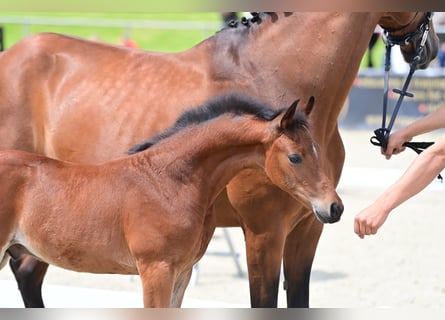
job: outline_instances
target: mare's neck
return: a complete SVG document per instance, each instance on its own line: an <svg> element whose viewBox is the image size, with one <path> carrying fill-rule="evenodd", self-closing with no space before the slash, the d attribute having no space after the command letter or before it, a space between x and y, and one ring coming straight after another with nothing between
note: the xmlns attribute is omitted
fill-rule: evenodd
<svg viewBox="0 0 445 320"><path fill-rule="evenodd" d="M254 167L264 167L265 151L264 143L267 138L265 133L268 123L243 117L222 116L205 123L185 129L178 133L160 142L140 155L150 162L150 166L159 174L172 180L174 185L178 187L178 193L191 192L189 200L197 201L204 206L210 206L220 192L237 173L244 169ZM198 199L192 199L195 195Z"/></svg>
<svg viewBox="0 0 445 320"><path fill-rule="evenodd" d="M223 76L225 71L227 77L235 77L235 85L245 85L258 96L276 106L288 105L297 98L307 101L311 95L316 96L317 105L310 117L317 122L317 126L328 130L327 125L335 125L337 121L331 121L327 119L337 118L358 71L361 60L368 46L369 40L379 18L378 14L366 13L302 12L289 15L280 13L275 16L265 16L261 24L252 26L249 31L239 32L227 30L218 35L220 39L217 52L232 56L231 63L218 58L218 53L215 57L219 62L220 68L228 68L219 71ZM228 42L232 44L227 51Z"/></svg>

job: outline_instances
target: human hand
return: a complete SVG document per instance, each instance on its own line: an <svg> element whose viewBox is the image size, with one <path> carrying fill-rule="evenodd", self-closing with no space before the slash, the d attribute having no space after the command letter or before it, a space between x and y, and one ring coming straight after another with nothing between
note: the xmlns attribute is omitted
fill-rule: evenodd
<svg viewBox="0 0 445 320"><path fill-rule="evenodd" d="M388 139L387 149L386 147L385 151L382 147L381 152L383 156L385 156L387 160L389 160L393 154L398 154L404 151L405 149L404 143L411 140L412 138L405 135L403 131L404 130L401 130L391 134Z"/></svg>
<svg viewBox="0 0 445 320"><path fill-rule="evenodd" d="M390 212L387 212L378 206L375 202L374 204L363 210L358 214L356 216L354 220L354 231L362 240L365 235L372 235L376 234L378 230L383 224L386 220Z"/></svg>

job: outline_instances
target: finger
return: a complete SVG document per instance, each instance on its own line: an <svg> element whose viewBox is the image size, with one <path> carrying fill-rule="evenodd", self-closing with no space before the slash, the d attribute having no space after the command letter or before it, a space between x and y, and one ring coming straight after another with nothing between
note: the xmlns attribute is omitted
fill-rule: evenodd
<svg viewBox="0 0 445 320"><path fill-rule="evenodd" d="M388 161L391 157L393 153L394 155L395 149L391 148L388 147L385 152L385 157Z"/></svg>
<svg viewBox="0 0 445 320"><path fill-rule="evenodd" d="M392 153L394 154L398 154L402 152L407 148L403 146L399 148L395 148Z"/></svg>
<svg viewBox="0 0 445 320"><path fill-rule="evenodd" d="M385 155L386 160L389 160L392 156L394 154L394 150L390 151L392 152L387 152Z"/></svg>
<svg viewBox="0 0 445 320"><path fill-rule="evenodd" d="M371 229L370 228L366 228L365 231L365 235L369 236L370 234L371 236Z"/></svg>
<svg viewBox="0 0 445 320"><path fill-rule="evenodd" d="M361 230L361 225L358 218L356 218L354 222L354 231L362 240L364 237L364 235L362 231Z"/></svg>

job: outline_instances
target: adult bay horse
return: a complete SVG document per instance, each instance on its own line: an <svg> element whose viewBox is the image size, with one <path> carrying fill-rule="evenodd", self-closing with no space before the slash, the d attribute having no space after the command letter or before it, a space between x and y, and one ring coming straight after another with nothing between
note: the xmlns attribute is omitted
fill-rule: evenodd
<svg viewBox="0 0 445 320"><path fill-rule="evenodd" d="M332 181L338 182L344 161L344 148L337 126L337 118L354 80L374 29L378 24L395 37L402 39L400 48L407 61L412 61L426 24L431 29L420 57L419 68L426 68L437 52L438 38L425 12L379 13L364 13L262 13L246 23L235 23L186 51L170 54L133 50L55 34L39 34L24 39L0 55L0 149L13 148L37 152L56 158L85 163L101 161L119 156L133 144L165 128L173 122L181 111L204 101L211 96L231 90L237 90L262 99L277 107L291 103L296 96L307 101L310 95L316 96L317 104L310 116L325 172ZM248 169L236 176L215 201L217 226L241 226L245 234L251 301L253 307L273 307L277 305L278 286L281 264L283 260L288 307L307 307L309 303L309 283L311 268L322 226L310 211L271 183L261 170ZM26 306L43 306L40 289L47 266L28 257L10 261Z"/></svg>
<svg viewBox="0 0 445 320"><path fill-rule="evenodd" d="M260 103L241 96L231 95L212 100L199 109L191 109L181 117L173 128L143 144L144 151L130 156L97 164L80 164L52 159L38 154L14 150L0 151L0 261L6 261L7 253L14 257L24 250L49 263L80 272L134 274L139 274L142 282L145 307L161 307L180 306L194 265L204 254L216 225L216 218L212 205L221 191L238 172L248 168L260 168L275 185L313 210L320 220L338 221L344 208L334 186L324 174L314 141L304 114L297 112L298 100L284 112L277 111ZM314 103L312 98L305 109L309 113Z"/></svg>

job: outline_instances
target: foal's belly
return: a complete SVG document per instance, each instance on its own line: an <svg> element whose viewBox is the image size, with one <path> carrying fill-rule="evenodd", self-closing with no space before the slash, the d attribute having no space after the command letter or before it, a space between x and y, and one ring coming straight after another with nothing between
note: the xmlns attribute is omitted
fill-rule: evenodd
<svg viewBox="0 0 445 320"><path fill-rule="evenodd" d="M93 243L95 242L74 241L68 237L50 241L42 240L45 238L33 237L33 232L24 232L27 236L20 236L21 232L18 233L13 242L19 244L26 248L30 253L46 263L70 270L80 272L107 274L138 274L135 259L127 249L118 248L111 241L107 249L104 244Z"/></svg>
<svg viewBox="0 0 445 320"><path fill-rule="evenodd" d="M39 259L49 264L57 266L61 268L78 272L83 272L101 274L125 274L134 275L138 274L136 263L131 261L126 257L122 257L122 259L110 260L103 256L98 255L84 254L80 252L72 252L60 254L49 251L40 251L27 245L28 250Z"/></svg>

